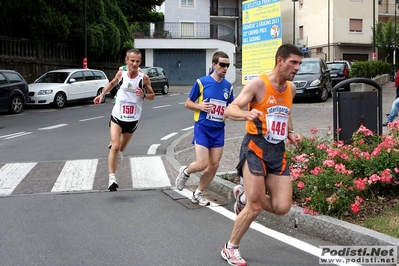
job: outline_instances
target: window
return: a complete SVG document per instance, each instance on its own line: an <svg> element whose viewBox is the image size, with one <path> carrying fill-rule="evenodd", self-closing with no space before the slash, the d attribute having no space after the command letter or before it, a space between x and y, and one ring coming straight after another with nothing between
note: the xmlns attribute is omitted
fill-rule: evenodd
<svg viewBox="0 0 399 266"><path fill-rule="evenodd" d="M95 79L98 80L106 79L105 75L101 72L99 71L93 71L94 75L95 75Z"/></svg>
<svg viewBox="0 0 399 266"><path fill-rule="evenodd" d="M181 25L181 37L184 38L190 38L195 37L194 30L194 23L182 22Z"/></svg>
<svg viewBox="0 0 399 266"><path fill-rule="evenodd" d="M0 74L0 85L8 83L7 82L7 81L4 75L2 74Z"/></svg>
<svg viewBox="0 0 399 266"><path fill-rule="evenodd" d="M350 19L350 23L349 30L351 32L362 32L362 19Z"/></svg>
<svg viewBox="0 0 399 266"><path fill-rule="evenodd" d="M81 71L79 71L71 75L70 79L75 79L76 82L83 81L83 72Z"/></svg>
<svg viewBox="0 0 399 266"><path fill-rule="evenodd" d="M85 80L95 80L95 78L94 74L90 71L86 71L84 72L85 78Z"/></svg>
<svg viewBox="0 0 399 266"><path fill-rule="evenodd" d="M194 0L181 0L180 2L182 7L194 7Z"/></svg>
<svg viewBox="0 0 399 266"><path fill-rule="evenodd" d="M10 83L18 83L22 81L22 79L18 74L14 73L4 73L5 77L6 75L8 79L9 79Z"/></svg>
<svg viewBox="0 0 399 266"><path fill-rule="evenodd" d="M302 39L300 40L304 39L304 31L303 26L300 26L299 29L299 39Z"/></svg>

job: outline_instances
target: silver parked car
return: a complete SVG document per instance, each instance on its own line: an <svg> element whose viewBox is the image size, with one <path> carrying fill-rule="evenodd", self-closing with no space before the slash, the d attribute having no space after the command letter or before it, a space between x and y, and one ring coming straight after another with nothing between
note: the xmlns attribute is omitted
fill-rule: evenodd
<svg viewBox="0 0 399 266"><path fill-rule="evenodd" d="M40 77L33 83L29 84L29 91L30 101L26 104L31 105L45 105L52 104L58 108L63 108L69 102L75 101L90 100L101 93L103 88L107 85L109 81L105 73L101 70L89 69L61 69L57 70L53 70L46 73Z"/></svg>

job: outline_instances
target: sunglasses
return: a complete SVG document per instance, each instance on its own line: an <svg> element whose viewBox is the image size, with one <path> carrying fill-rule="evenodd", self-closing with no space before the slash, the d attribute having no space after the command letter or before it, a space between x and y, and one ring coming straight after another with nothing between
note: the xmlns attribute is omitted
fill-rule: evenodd
<svg viewBox="0 0 399 266"><path fill-rule="evenodd" d="M219 62L218 64L223 68L227 67L227 69L230 65L230 63L225 63Z"/></svg>

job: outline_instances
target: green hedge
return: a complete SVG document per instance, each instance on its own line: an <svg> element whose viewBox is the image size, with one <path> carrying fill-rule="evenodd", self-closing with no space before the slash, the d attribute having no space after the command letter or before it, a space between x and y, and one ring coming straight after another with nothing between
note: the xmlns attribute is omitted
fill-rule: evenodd
<svg viewBox="0 0 399 266"><path fill-rule="evenodd" d="M351 70L349 74L351 78L358 77L370 78L370 79L380 75L386 74L390 74L391 72L391 65L380 60L375 60L371 61L359 61L352 64L352 66Z"/></svg>

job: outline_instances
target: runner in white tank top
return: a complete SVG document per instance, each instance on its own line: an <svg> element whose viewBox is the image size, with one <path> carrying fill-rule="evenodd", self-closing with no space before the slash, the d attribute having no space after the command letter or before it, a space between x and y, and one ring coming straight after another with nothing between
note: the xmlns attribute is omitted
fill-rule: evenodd
<svg viewBox="0 0 399 266"><path fill-rule="evenodd" d="M109 179L108 188L111 191L116 191L119 186L116 180L115 174L118 163L121 163L123 159L122 153L127 146L137 128L142 111L142 106L144 99L152 100L156 97L152 87L148 75L139 72L141 61L141 52L137 49L128 50L125 58L126 66L126 70L120 69L112 80L103 90L101 94L94 99L94 104L101 104L106 94L109 92L122 81L120 88L117 93L109 125L110 127L111 147L109 151L108 160Z"/></svg>

